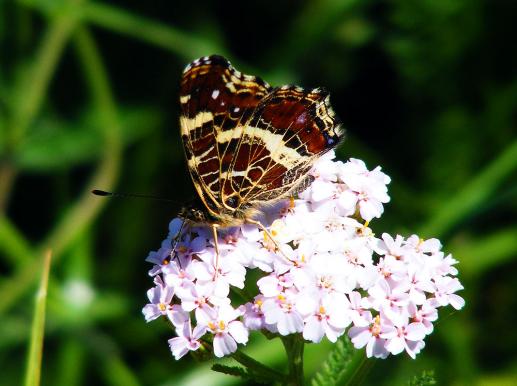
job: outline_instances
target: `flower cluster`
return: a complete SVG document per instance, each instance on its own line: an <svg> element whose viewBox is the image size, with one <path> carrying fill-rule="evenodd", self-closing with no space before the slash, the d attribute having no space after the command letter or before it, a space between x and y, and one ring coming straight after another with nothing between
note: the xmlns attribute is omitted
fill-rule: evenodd
<svg viewBox="0 0 517 386"><path fill-rule="evenodd" d="M424 346L424 337L432 332L438 308L448 305L460 310L465 301L454 293L463 288L456 276L455 260L442 252L440 242L435 239L423 240L414 235L406 239L398 235L394 238L385 233L378 239L369 227L369 222L383 214L383 204L388 202L387 185L391 179L378 167L370 171L361 160L333 161L334 154L330 153L321 158L312 170L314 181L297 199L287 200L268 210L259 220L268 231L250 224L218 231L218 254L209 228L184 226L179 218L171 221L169 234L158 251L150 253L147 260L155 265L150 271L156 285L148 291L149 303L142 309L146 320L150 321L162 316L168 318L175 328L177 337L168 340L175 359L210 342L217 357L228 355L247 342L249 331L263 330L282 335L301 333L306 341L319 342L325 336L334 343L346 331L356 348L366 347L367 355L382 358L405 351L413 358ZM257 282L259 293L243 305L233 306L229 296L231 288L243 289L246 274L251 268L263 273Z"/></svg>

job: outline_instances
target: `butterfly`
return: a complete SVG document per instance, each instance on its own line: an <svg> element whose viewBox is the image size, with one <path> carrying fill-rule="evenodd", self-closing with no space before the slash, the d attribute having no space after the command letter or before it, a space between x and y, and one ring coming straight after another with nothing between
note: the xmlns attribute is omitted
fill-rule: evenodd
<svg viewBox="0 0 517 386"><path fill-rule="evenodd" d="M292 197L309 185L314 178L308 173L315 161L324 154L338 145L344 136L344 130L330 105L328 92L322 88L308 89L288 85L274 88L258 77L243 74L237 70L223 56L213 55L195 60L185 68L180 85L180 130L188 168L197 194L192 203L181 210L180 217L194 224L208 224L212 226L216 240L216 228L252 223L267 231L255 218L267 207L285 198Z"/></svg>

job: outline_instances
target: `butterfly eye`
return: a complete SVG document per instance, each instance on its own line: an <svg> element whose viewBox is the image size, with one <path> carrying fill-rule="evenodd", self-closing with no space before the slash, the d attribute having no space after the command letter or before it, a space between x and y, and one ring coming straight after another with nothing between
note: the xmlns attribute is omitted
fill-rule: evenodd
<svg viewBox="0 0 517 386"><path fill-rule="evenodd" d="M229 197L225 202L227 206L228 206L232 208L236 208L238 206L238 202L236 198L234 197Z"/></svg>

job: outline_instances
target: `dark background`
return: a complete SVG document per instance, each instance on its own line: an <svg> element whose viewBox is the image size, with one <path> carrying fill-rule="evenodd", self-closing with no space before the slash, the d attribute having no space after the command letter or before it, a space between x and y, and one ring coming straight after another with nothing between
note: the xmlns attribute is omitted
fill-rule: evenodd
<svg viewBox="0 0 517 386"><path fill-rule="evenodd" d="M340 159L362 158L371 169L378 165L393 178L384 216L370 224L375 232L441 238L444 248L457 257L467 305L463 311L442 310L434 332L426 341L427 347L414 361L404 355L375 363L366 384L384 385L403 384L423 370L434 370L439 384L510 384L516 375L517 211L517 140L514 110L517 98L515 35L515 2L499 0L369 1L179 1L134 1L98 2L28 0L0 3L0 268L3 272L0 284L0 385L16 385L22 380L43 250L53 250L53 265L50 277L42 377L44 385L127 385L228 384L238 380L208 372L208 363L198 363L187 357L176 363L168 350L167 339L173 336L166 323L158 321L146 325L140 311L147 300L144 292L152 285L144 259L150 250L158 249L167 232L168 222L194 193L183 158L178 125L178 83L184 66L197 57L215 53L226 55L240 71L260 76L273 85L293 83L306 87L325 86L331 93L331 102L347 129L347 139L337 152ZM244 351L274 367L283 368L283 348L255 336ZM104 199L90 196L91 188L148 194L175 199L178 205L135 199ZM306 373L313 375L331 344L309 345L306 354Z"/></svg>

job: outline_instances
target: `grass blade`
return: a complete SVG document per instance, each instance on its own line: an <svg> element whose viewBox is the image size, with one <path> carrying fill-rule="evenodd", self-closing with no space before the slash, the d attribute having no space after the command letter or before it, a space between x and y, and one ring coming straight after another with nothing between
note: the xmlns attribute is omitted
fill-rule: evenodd
<svg viewBox="0 0 517 386"><path fill-rule="evenodd" d="M45 314L47 294L48 279L49 275L51 259L51 252L50 250L45 253L42 274L40 284L36 294L35 309L31 332L31 338L29 348L25 378L25 386L36 386L40 385L42 356L43 352L44 331L45 323Z"/></svg>

